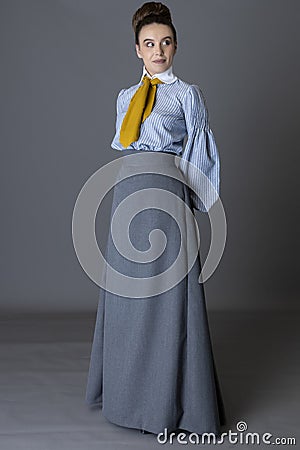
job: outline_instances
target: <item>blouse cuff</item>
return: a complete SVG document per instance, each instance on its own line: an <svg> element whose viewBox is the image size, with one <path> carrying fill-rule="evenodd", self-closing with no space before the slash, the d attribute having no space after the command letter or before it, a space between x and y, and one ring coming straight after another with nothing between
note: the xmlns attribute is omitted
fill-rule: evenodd
<svg viewBox="0 0 300 450"><path fill-rule="evenodd" d="M219 198L219 178L220 162L217 148L213 133L209 126L202 129L196 127L193 134L188 140L179 164L179 168L183 174L191 190L190 193L193 208L202 212L207 212Z"/></svg>

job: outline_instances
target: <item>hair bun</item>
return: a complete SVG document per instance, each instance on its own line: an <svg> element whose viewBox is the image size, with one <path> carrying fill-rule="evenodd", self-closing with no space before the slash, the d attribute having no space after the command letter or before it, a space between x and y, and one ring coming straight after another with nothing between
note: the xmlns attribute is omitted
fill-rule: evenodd
<svg viewBox="0 0 300 450"><path fill-rule="evenodd" d="M158 16L168 22L172 23L171 13L168 7L160 2L146 2L136 11L132 19L132 25L135 32L136 32L138 24L142 21L149 17Z"/></svg>

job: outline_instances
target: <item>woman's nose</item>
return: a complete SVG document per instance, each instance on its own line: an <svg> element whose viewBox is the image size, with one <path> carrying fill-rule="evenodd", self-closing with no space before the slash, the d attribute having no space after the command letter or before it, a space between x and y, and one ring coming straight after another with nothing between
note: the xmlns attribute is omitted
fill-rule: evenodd
<svg viewBox="0 0 300 450"><path fill-rule="evenodd" d="M163 53L163 52L162 48L160 44L157 44L156 48L155 49L155 53L159 55L162 55Z"/></svg>

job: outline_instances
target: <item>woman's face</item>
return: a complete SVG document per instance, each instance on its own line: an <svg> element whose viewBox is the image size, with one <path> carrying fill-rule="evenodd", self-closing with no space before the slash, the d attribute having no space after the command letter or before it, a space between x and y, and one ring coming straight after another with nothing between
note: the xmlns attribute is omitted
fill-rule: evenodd
<svg viewBox="0 0 300 450"><path fill-rule="evenodd" d="M153 23L148 25L144 25L141 29L139 35L139 45L136 45L136 50L138 57L142 59L146 68L150 75L152 75L166 71L172 64L174 55L176 51L176 46L173 35L172 30L168 25L156 23Z"/></svg>

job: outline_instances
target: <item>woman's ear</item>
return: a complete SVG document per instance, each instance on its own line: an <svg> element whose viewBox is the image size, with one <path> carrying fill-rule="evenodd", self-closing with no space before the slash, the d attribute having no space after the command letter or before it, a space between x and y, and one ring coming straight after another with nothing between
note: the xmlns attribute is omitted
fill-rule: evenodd
<svg viewBox="0 0 300 450"><path fill-rule="evenodd" d="M141 58L142 58L142 56L140 52L140 49L138 44L135 45L136 48L136 52L138 57Z"/></svg>

